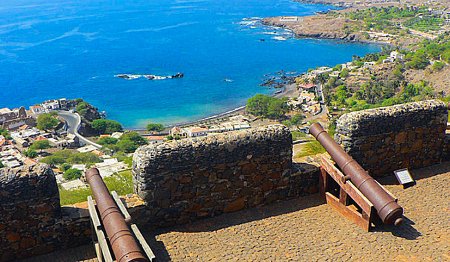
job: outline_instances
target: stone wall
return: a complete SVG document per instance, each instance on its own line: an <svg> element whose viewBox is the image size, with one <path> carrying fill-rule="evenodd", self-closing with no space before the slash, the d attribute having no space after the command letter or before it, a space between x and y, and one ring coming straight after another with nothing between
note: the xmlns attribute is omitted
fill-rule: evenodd
<svg viewBox="0 0 450 262"><path fill-rule="evenodd" d="M38 165L31 167L25 167L21 169L10 170L5 168L0 170L0 261L8 261L46 253L62 248L66 248L90 242L90 224L87 217L81 218L79 212L75 209L60 207L59 194L55 178L51 169L44 165Z"/></svg>
<svg viewBox="0 0 450 262"><path fill-rule="evenodd" d="M226 212L231 212L317 191L317 173L293 169L292 158L292 138L288 129L280 125L275 125L264 128L260 128L238 131L192 139L187 139L156 145L150 145L139 148L134 155L133 162L133 175L135 192L146 201L147 208L144 217L146 223L153 226L166 226L185 223L199 218L214 216Z"/></svg>
<svg viewBox="0 0 450 262"><path fill-rule="evenodd" d="M448 114L446 105L442 102L430 100L368 110L349 113L341 116L337 122L335 140L342 145L348 153L374 176L381 176L390 174L395 170L402 168L416 168L423 167L438 163L442 160L444 145L445 132Z"/></svg>

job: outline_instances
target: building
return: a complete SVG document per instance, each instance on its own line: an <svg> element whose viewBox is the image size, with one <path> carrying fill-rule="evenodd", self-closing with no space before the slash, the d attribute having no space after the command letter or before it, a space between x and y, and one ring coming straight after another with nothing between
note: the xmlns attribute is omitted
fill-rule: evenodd
<svg viewBox="0 0 450 262"><path fill-rule="evenodd" d="M43 107L40 105L33 105L35 106L30 106L29 109L30 113L35 116L37 116L46 112L44 107Z"/></svg>
<svg viewBox="0 0 450 262"><path fill-rule="evenodd" d="M284 16L280 17L279 21L282 22L296 22L298 21L298 17L296 16Z"/></svg>
<svg viewBox="0 0 450 262"><path fill-rule="evenodd" d="M188 128L183 128L184 132L186 133L188 137L195 137L206 136L209 131L209 129L208 128L198 127L190 127Z"/></svg>
<svg viewBox="0 0 450 262"><path fill-rule="evenodd" d="M390 54L390 58L394 60L395 61L399 60L398 61L404 60L404 56L405 58L404 54L402 54L397 51L392 51Z"/></svg>
<svg viewBox="0 0 450 262"><path fill-rule="evenodd" d="M307 83L305 84L301 84L298 86L304 90L313 91L314 91L316 87L316 84L312 83Z"/></svg>
<svg viewBox="0 0 450 262"><path fill-rule="evenodd" d="M153 136L148 136L146 137L150 144L160 144L164 142L165 138L165 136L161 136L151 135Z"/></svg>
<svg viewBox="0 0 450 262"><path fill-rule="evenodd" d="M187 134L184 129L183 129L179 127L176 126L172 128L169 132L170 135L173 136L187 137Z"/></svg>
<svg viewBox="0 0 450 262"><path fill-rule="evenodd" d="M4 108L0 109L0 126L6 129L10 130L14 130L25 124L31 125L35 125L33 120L32 122L30 117L28 117L27 113L24 107L20 107L20 108L12 110L8 108Z"/></svg>
<svg viewBox="0 0 450 262"><path fill-rule="evenodd" d="M61 108L58 100L48 100L41 104L41 106L46 110L44 111L49 112L55 110L59 110Z"/></svg>

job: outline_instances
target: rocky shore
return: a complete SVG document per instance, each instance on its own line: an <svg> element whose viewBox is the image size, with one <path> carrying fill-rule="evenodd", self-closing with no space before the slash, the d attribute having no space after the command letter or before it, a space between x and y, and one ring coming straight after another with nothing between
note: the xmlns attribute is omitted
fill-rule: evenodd
<svg viewBox="0 0 450 262"><path fill-rule="evenodd" d="M285 28L293 31L294 34L298 37L328 39L339 39L349 41L353 41L366 42L366 40L361 33L347 33L345 29L345 24L353 22L343 17L330 17L326 15L316 15L314 16L298 17L298 20L294 22L284 21L279 17L272 17L263 19L262 23L265 25Z"/></svg>

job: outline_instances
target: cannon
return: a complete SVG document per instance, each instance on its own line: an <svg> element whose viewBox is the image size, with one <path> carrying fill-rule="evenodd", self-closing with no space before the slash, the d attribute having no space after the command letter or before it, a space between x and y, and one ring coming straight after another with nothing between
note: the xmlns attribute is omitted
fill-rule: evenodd
<svg viewBox="0 0 450 262"><path fill-rule="evenodd" d="M135 239L115 201L111 196L97 169L93 168L86 171L86 178L92 190L93 196L94 196L101 219L115 257L118 262L132 262L149 261L144 255Z"/></svg>
<svg viewBox="0 0 450 262"><path fill-rule="evenodd" d="M373 205L379 217L384 224L392 224L399 226L403 221L403 209L387 191L374 179L349 155L343 150L341 146L334 141L323 128L320 124L315 123L310 127L309 131L326 150L342 171L345 176L343 183L350 180L356 187Z"/></svg>

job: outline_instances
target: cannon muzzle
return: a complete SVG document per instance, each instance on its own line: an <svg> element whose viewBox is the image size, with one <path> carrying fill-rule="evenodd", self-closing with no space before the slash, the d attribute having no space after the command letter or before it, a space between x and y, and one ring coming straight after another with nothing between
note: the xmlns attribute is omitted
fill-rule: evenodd
<svg viewBox="0 0 450 262"><path fill-rule="evenodd" d="M403 208L396 202L394 198L385 191L354 159L343 150L341 146L334 141L323 128L320 124L314 123L310 128L310 132L326 150L340 168L344 174L366 197L374 206L383 223L388 224L400 225L403 221Z"/></svg>
<svg viewBox="0 0 450 262"><path fill-rule="evenodd" d="M86 178L91 187L101 218L103 226L109 239L116 261L123 262L148 261L142 252L133 235L125 221L123 216L110 194L97 169L93 168L86 171Z"/></svg>

